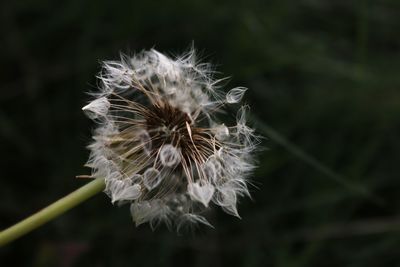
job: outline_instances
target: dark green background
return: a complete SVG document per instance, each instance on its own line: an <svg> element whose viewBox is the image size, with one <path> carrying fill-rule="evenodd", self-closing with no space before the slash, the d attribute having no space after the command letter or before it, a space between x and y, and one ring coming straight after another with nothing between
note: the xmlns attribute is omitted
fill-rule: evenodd
<svg viewBox="0 0 400 267"><path fill-rule="evenodd" d="M400 266L399 166L400 64L400 2L396 0L367 1L328 0L218 1L76 1L3 1L0 5L0 177L0 227L5 228L87 182L73 177L90 172L82 166L89 155L85 147L90 141L91 129L95 126L80 112L89 97L84 93L95 87L100 60L117 59L120 51L128 53L154 47L160 51L178 54L186 50L193 42L206 60L213 62L221 73L231 76L227 89L239 85L250 87L245 101L251 105L253 116L259 120L254 124L261 135L269 137L263 141L264 151L259 153L260 165L253 179L252 200L244 199L238 207L243 220L231 217L216 209L210 219L216 229L201 228L193 233L176 234L162 227L153 232L145 225L135 228L130 218L128 207L114 208L106 195L101 194L36 231L0 250L0 266L278 266ZM314 161L302 152L306 152L319 162Z"/></svg>

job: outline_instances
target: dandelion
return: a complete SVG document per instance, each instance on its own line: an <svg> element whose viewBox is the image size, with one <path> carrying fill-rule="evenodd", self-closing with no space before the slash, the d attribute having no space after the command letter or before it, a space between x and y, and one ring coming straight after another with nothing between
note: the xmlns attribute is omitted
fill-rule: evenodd
<svg viewBox="0 0 400 267"><path fill-rule="evenodd" d="M240 103L247 88L235 88L224 94L218 87L219 81L212 78L212 72L209 64L196 62L194 50L174 60L153 49L137 54L131 58L122 56L120 61L108 61L103 63L103 68L99 77L101 82L100 91L92 93L95 99L83 108L84 112L97 123L92 142L89 146L91 152L87 165L92 168L92 177L105 179L105 192L110 196L112 203L124 204L129 202L133 220L137 226L148 221L153 228L161 221L179 228L189 222L210 225L203 215L212 204L219 206L227 213L239 217L237 209L238 197L249 196L247 179L254 168L253 152L257 144L257 139L252 129L246 125L246 116L247 106L240 108L234 125L220 121L216 116L224 112L225 106Z"/></svg>

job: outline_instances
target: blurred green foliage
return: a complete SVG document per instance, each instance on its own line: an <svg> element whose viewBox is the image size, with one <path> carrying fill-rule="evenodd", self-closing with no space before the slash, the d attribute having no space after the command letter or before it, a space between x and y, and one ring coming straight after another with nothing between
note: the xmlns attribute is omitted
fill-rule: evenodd
<svg viewBox="0 0 400 267"><path fill-rule="evenodd" d="M400 266L399 166L400 64L400 2L396 0L324 1L315 0L225 1L32 1L1 1L0 82L0 146L1 150L0 227L5 228L87 182L73 177L78 174L86 174L90 171L83 167L88 155L86 148L93 126L80 110L89 98L84 93L97 86L95 77L101 60L118 58L120 51L130 53L154 47L158 50L178 54L194 43L206 61L212 61L223 74L232 75L228 87L242 85L250 88L246 98L257 121L254 125L265 138L259 157L259 167L253 179L252 200L243 200L239 207L243 220L237 220L216 209L210 219L216 229L205 229L178 235L162 227L153 232L146 225L135 228L129 217L128 207L114 208L107 197L102 194L38 230L26 236L0 251L0 266L275 266L279 267L304 266Z"/></svg>

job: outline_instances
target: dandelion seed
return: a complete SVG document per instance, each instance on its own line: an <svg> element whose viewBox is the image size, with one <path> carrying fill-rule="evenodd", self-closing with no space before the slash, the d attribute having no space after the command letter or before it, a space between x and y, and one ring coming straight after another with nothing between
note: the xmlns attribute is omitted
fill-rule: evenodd
<svg viewBox="0 0 400 267"><path fill-rule="evenodd" d="M160 158L161 162L164 166L171 167L175 166L176 165L180 162L180 154L177 148L169 144L162 146L161 150L160 151Z"/></svg>
<svg viewBox="0 0 400 267"><path fill-rule="evenodd" d="M112 203L123 200L125 201L129 201L137 199L140 195L141 193L141 185L137 184L132 185L130 180L126 179L127 180L108 179L106 184L106 188L111 192Z"/></svg>
<svg viewBox="0 0 400 267"><path fill-rule="evenodd" d="M149 168L144 172L143 177L143 181L146 188L150 191L157 187L160 183L162 179L162 177L157 169L153 168Z"/></svg>
<svg viewBox="0 0 400 267"><path fill-rule="evenodd" d="M81 109L86 113L86 114L89 118L94 119L105 116L107 114L109 107L110 109L110 104L106 97L102 97L98 99L96 99Z"/></svg>
<svg viewBox="0 0 400 267"><path fill-rule="evenodd" d="M247 89L241 87L232 89L225 96L218 88L218 80L213 80L210 65L203 63L197 63L194 50L181 57L173 59L153 49L149 51L144 51L132 57L122 56L120 61L108 61L103 63L103 69L99 76L101 83L100 91L92 102L83 108L88 117L95 120L98 125L94 132L93 142L89 147L91 152L87 165L92 168L92 177L106 179L106 192L114 203L131 203L132 218L136 225L148 222L153 229L161 222L165 222L168 226L173 225L178 229L189 223L199 223L211 226L203 215L213 203L229 214L239 216L237 210L237 197L248 196L247 180L254 168L253 152L258 142L253 130L246 123L247 106L240 108L235 126L228 122L222 123L216 116L228 104L240 102Z"/></svg>
<svg viewBox="0 0 400 267"><path fill-rule="evenodd" d="M214 188L215 187L210 184L201 185L197 183L189 183L188 186L188 193L193 200L201 202L205 207L208 207L208 205L214 193Z"/></svg>
<svg viewBox="0 0 400 267"><path fill-rule="evenodd" d="M228 127L225 126L225 124L222 124L217 126L213 129L215 134L216 139L221 140L227 139L229 136L229 131Z"/></svg>
<svg viewBox="0 0 400 267"><path fill-rule="evenodd" d="M247 90L248 89L243 87L240 87L232 89L227 93L226 98L227 103L239 103L242 99L244 95Z"/></svg>

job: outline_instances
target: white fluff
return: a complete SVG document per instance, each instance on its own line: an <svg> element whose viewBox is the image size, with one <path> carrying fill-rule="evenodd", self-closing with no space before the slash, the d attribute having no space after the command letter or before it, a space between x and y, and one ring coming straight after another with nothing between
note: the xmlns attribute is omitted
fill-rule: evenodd
<svg viewBox="0 0 400 267"><path fill-rule="evenodd" d="M227 103L233 104L234 103L239 103L242 99L244 95L247 90L247 88L242 87L238 87L230 90L226 95L226 99Z"/></svg>
<svg viewBox="0 0 400 267"><path fill-rule="evenodd" d="M102 97L98 99L96 99L94 100L87 105L82 108L82 109L89 118L93 119L97 119L97 118L106 116L107 113L110 107L110 104L107 98L106 97Z"/></svg>
<svg viewBox="0 0 400 267"><path fill-rule="evenodd" d="M112 202L122 204L130 201L133 221L138 225L149 222L152 228L162 221L179 229L189 223L211 225L201 214L210 207L211 202L221 207L225 212L238 217L237 207L238 197L249 196L247 181L254 168L253 153L258 143L254 130L247 125L246 114L249 110L248 106L240 107L236 117L236 125L229 125L222 122L216 115L224 112L224 105L240 103L247 89L243 87L234 88L225 94L219 87L220 80L213 79L214 72L209 64L196 62L194 50L174 59L153 49L136 54L131 57L123 56L117 61L106 61L100 74L101 86L98 93L91 94L96 98L83 108L88 117L96 121L98 125L94 131L93 142L88 147L91 151L87 166L92 168L92 176L96 178L104 178L106 182L105 192L110 196Z"/></svg>
<svg viewBox="0 0 400 267"><path fill-rule="evenodd" d="M201 202L204 206L208 207L208 205L213 196L215 188L211 184L207 184L201 185L198 183L189 183L188 186L188 193L193 200L196 201Z"/></svg>
<svg viewBox="0 0 400 267"><path fill-rule="evenodd" d="M130 181L126 180L108 179L106 182L106 190L110 192L111 193L112 203L119 201L131 201L136 199L140 197L141 193L141 186L138 184L134 184L132 185Z"/></svg>
<svg viewBox="0 0 400 267"><path fill-rule="evenodd" d="M161 172L154 168L149 168L144 172L143 176L143 180L144 184L149 191L153 190L155 188L161 183L162 177L160 173Z"/></svg>
<svg viewBox="0 0 400 267"><path fill-rule="evenodd" d="M178 149L173 146L169 144L162 146L160 152L160 159L162 164L167 167L173 167L177 165L180 161L180 154Z"/></svg>

